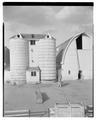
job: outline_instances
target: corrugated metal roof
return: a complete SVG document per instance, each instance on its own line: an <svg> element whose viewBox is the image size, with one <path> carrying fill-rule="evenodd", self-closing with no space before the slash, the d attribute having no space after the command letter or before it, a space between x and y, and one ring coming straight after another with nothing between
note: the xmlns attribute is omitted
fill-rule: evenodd
<svg viewBox="0 0 96 120"><path fill-rule="evenodd" d="M64 50L68 44L69 42L72 38L71 36L71 38L67 40L58 46L57 46L56 50L57 48L58 50L56 54L58 55L59 52L63 49Z"/></svg>
<svg viewBox="0 0 96 120"><path fill-rule="evenodd" d="M41 69L38 67L30 67L26 70L33 71L34 70L39 71Z"/></svg>
<svg viewBox="0 0 96 120"><path fill-rule="evenodd" d="M22 38L26 40L32 40L33 39L34 40L45 39L46 36L50 34L28 34L20 33L11 37L10 38L10 39L15 38ZM51 38L55 40L56 39L51 36Z"/></svg>
<svg viewBox="0 0 96 120"><path fill-rule="evenodd" d="M60 45L58 46L60 47L56 47L60 50L57 51L56 62L57 68L60 69L61 67L61 63L63 55L64 52L67 46L72 38L69 39Z"/></svg>
<svg viewBox="0 0 96 120"><path fill-rule="evenodd" d="M44 39L46 35L44 34L21 34L21 36L25 39Z"/></svg>

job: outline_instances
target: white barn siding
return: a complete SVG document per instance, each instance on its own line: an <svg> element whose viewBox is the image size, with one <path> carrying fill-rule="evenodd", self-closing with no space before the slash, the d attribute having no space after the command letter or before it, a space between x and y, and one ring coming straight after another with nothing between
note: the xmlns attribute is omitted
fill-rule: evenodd
<svg viewBox="0 0 96 120"><path fill-rule="evenodd" d="M26 74L26 79L27 83L39 83L40 81L40 76L39 73L40 75L39 71L36 71L36 76L31 76L31 71L28 71L27 69Z"/></svg>
<svg viewBox="0 0 96 120"><path fill-rule="evenodd" d="M78 64L77 53L76 49L76 45L75 41L72 41L72 42L68 48L68 49L64 58L62 66L62 80L76 80L78 77L78 66L79 68ZM70 70L70 75L68 71Z"/></svg>
<svg viewBox="0 0 96 120"><path fill-rule="evenodd" d="M92 38L86 36L82 36L82 43L83 49L82 50L78 50L79 61L80 63L80 68L82 71L82 73L84 77L84 79L92 79Z"/></svg>
<svg viewBox="0 0 96 120"><path fill-rule="evenodd" d="M80 35L77 36L72 39L71 40L72 43L70 45L70 41L66 48L69 48L67 49L66 50L65 52L64 50L62 61L63 65L62 63L62 80L73 80L78 79L78 73L80 69L82 71L82 75L84 79L92 79L92 75L93 69L92 71L93 67L92 69L93 65L92 67L93 61L92 57L93 59L92 52L92 37L87 36L86 34L82 34L82 39L78 39L83 41L80 43L79 44L83 43L82 44L82 49L81 46L79 49L77 46L76 41L76 37L77 39ZM70 70L70 75L68 71Z"/></svg>
<svg viewBox="0 0 96 120"><path fill-rule="evenodd" d="M83 49L86 50L92 50L92 37L86 36L82 36L83 44L82 42L83 46Z"/></svg>
<svg viewBox="0 0 96 120"><path fill-rule="evenodd" d="M82 69L82 73L84 77L84 79L91 79L92 77L92 50L79 50L78 53L79 57L80 69L81 71Z"/></svg>

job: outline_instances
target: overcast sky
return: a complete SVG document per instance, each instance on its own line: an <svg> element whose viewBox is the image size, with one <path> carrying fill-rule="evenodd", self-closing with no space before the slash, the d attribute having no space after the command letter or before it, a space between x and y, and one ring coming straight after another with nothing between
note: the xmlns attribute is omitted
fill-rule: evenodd
<svg viewBox="0 0 96 120"><path fill-rule="evenodd" d="M92 34L93 18L93 7L85 6L4 6L3 9L3 14L5 26L5 45L8 46L8 39L15 34L20 33L41 33L50 33L55 39L56 37L56 44L58 45L71 37L79 32L85 32L89 34Z"/></svg>

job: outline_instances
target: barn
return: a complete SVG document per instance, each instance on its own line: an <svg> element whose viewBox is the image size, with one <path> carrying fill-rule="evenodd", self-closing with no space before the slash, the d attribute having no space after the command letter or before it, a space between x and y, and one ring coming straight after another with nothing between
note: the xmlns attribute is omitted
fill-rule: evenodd
<svg viewBox="0 0 96 120"><path fill-rule="evenodd" d="M19 34L12 36L9 41L10 57L10 81L12 84L14 83L18 84L29 83L52 82L54 82L56 79L56 41L51 35L47 34L23 34L19 33Z"/></svg>
<svg viewBox="0 0 96 120"><path fill-rule="evenodd" d="M57 72L61 69L62 80L74 80L81 79L81 78L85 80L88 79L92 79L92 74L93 66L92 68L93 62L92 63L93 59L93 52L92 47L93 49L92 42L92 37L88 35L85 33L79 33L67 40L63 43L58 46L57 45L56 52L57 50L56 57L56 63L57 67L56 65Z"/></svg>

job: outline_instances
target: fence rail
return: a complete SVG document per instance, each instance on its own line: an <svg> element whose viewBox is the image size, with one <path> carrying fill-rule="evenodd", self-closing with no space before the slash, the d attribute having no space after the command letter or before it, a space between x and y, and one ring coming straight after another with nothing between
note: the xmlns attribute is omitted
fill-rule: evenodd
<svg viewBox="0 0 96 120"><path fill-rule="evenodd" d="M5 111L4 113L4 117L48 117L49 114L48 111L40 111L32 112L29 110L16 110L12 111Z"/></svg>

